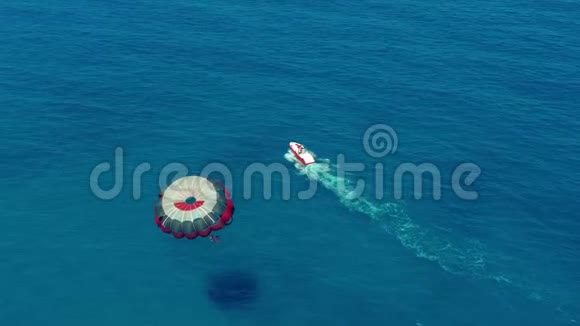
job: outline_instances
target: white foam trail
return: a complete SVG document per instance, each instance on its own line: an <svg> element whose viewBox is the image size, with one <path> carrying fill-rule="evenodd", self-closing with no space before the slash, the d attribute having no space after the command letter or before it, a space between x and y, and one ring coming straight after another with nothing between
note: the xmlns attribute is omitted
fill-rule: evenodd
<svg viewBox="0 0 580 326"><path fill-rule="evenodd" d="M497 283L516 287L527 292L536 301L552 301L539 294L538 283L531 280L526 280L515 274L513 278L505 274L503 269L512 264L512 259L497 252L491 251L478 241L471 239L452 240L450 236L439 233L432 229L422 227L413 220L407 213L402 203L385 202L377 203L356 194L352 179L338 177L337 168L327 159L316 159L317 163L305 166L297 161L292 152L288 151L284 156L288 161L293 162L299 173L306 176L312 180L316 180L328 190L333 192L344 206L349 209L365 215L377 223L387 232L397 238L404 247L413 251L417 257L423 258L437 263L441 268L450 273L466 275L477 278L493 280ZM548 293L552 291L547 290L540 292ZM561 311L564 315L568 316L567 312Z"/></svg>
<svg viewBox="0 0 580 326"><path fill-rule="evenodd" d="M375 221L390 234L396 237L404 247L411 249L415 252L416 256L436 262L446 271L459 274L468 273L480 276L485 274L485 261L481 244L474 241L469 242L462 246L458 246L439 236L422 228L412 220L406 212L402 204L389 202L377 203L358 195L351 179L338 177L336 167L327 159L318 159L316 163L306 166L299 163L295 158L292 152L288 151L284 156L289 162L293 162L299 173L317 181L335 194L343 205L349 209L365 215ZM500 276L503 280L509 282L505 277Z"/></svg>

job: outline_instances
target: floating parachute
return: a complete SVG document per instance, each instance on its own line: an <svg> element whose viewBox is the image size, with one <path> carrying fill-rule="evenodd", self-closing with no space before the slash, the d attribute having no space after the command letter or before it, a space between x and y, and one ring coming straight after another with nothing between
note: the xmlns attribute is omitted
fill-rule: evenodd
<svg viewBox="0 0 580 326"><path fill-rule="evenodd" d="M234 205L229 192L219 181L214 181L198 176L187 176L174 181L160 196L159 200L155 207L155 223L166 233L171 233L177 238L183 238L194 239L199 236L206 237L213 231L221 229L233 222Z"/></svg>

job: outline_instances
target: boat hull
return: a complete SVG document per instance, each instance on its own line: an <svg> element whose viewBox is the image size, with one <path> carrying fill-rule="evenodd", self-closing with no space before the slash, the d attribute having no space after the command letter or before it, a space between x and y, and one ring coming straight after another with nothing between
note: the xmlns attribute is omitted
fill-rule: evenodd
<svg viewBox="0 0 580 326"><path fill-rule="evenodd" d="M315 163L315 161L314 157L302 144L294 142L290 142L289 147L292 152L298 161L299 161L304 165L309 165ZM302 154L300 151L301 147L302 149Z"/></svg>

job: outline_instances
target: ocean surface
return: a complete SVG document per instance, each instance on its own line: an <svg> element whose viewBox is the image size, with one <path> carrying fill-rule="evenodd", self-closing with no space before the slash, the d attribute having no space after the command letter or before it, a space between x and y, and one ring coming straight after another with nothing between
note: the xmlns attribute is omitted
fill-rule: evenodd
<svg viewBox="0 0 580 326"><path fill-rule="evenodd" d="M4 0L0 6L0 171L3 225L0 229L0 323L4 325L286 325L389 325L438 326L461 325L576 325L580 320L580 172L580 109L580 4L576 1L383 1L282 1L86 0L74 1ZM208 173L230 185L236 208L233 224L220 231L220 244L201 238L190 241L163 233L154 223L153 207L161 190L177 177ZM289 140L300 142L317 155L318 164L305 168L294 164L287 153ZM415 171L421 166L429 172L419 176L423 188L416 187L412 173L401 177L400 166ZM109 163L110 171L97 175L103 163Z"/></svg>

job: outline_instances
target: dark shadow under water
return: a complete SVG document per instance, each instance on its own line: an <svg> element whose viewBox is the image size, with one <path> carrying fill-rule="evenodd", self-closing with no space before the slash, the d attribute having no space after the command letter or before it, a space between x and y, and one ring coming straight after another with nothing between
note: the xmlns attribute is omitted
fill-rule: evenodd
<svg viewBox="0 0 580 326"><path fill-rule="evenodd" d="M222 310L247 309L256 301L259 295L257 278L253 273L233 270L215 273L209 276L207 284L207 292L208 298Z"/></svg>

